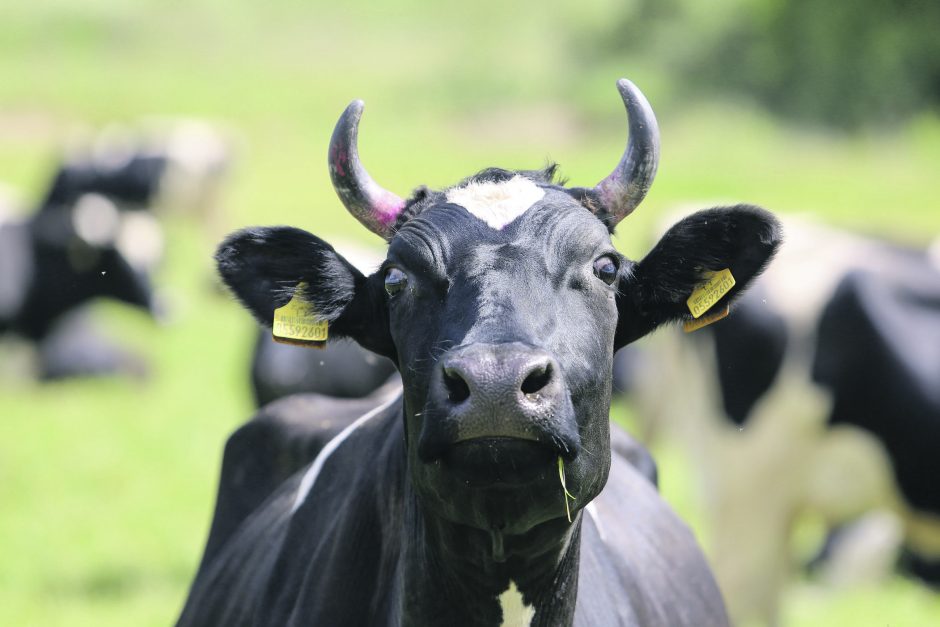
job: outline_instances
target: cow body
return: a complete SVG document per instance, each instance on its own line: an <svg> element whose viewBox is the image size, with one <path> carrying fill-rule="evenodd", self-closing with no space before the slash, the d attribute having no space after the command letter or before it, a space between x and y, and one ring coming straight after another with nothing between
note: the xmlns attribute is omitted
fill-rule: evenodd
<svg viewBox="0 0 940 627"><path fill-rule="evenodd" d="M369 395L391 379L397 379L397 372L391 361L348 341L338 341L318 350L276 343L268 330L261 330L257 336L251 366L251 383L256 405L260 407L279 398L301 393L315 393L344 398L357 398Z"/></svg>
<svg viewBox="0 0 940 627"><path fill-rule="evenodd" d="M400 396L338 401L312 395L279 400L294 407L269 407L232 437L226 451L219 504L230 512L215 515L231 524L212 531L207 554L179 625L406 624L488 624L499 624L498 597L502 590L484 590L478 600L462 597L449 601L445 581L427 582L427 575L446 576L433 564L447 556L414 556L436 542L414 531L419 508L407 481ZM720 596L690 533L657 495L654 488L625 457L613 456L609 486L587 510L581 529L579 591L575 625L638 625L723 624ZM435 596L426 587L438 588L440 607L431 608L434 619L399 618L397 610L410 592L408 582ZM515 576L524 581L517 558L507 557L500 580ZM232 484L236 475L271 488L269 495ZM224 504L248 491L255 496L252 504L240 507ZM472 529L460 529L466 542L490 545L489 537L475 538ZM262 468L250 460L294 460L284 466ZM335 439L338 426L353 424L360 423L340 440ZM360 455L363 449L375 452L365 465ZM330 452L312 463L307 463L326 447Z"/></svg>
<svg viewBox="0 0 940 627"><path fill-rule="evenodd" d="M918 563L940 563L940 495L935 478L940 477L940 460L935 453L940 447L940 269L913 252L900 273L891 275L863 270L849 272L840 282L820 320L812 377L833 396L827 424L832 428L857 428L877 440L880 456L890 463L890 491L875 505L895 511L901 519L907 547L919 556ZM929 570L920 573L929 578Z"/></svg>
<svg viewBox="0 0 940 627"><path fill-rule="evenodd" d="M925 254L831 229L805 220L792 219L785 224L788 237L775 264L736 305L730 317L692 335L662 334L648 348L645 366L634 389L645 422L682 443L691 456L705 495L712 558L734 620L772 623L777 615L780 591L792 569L790 536L801 514L819 515L832 529L876 510L894 512L901 527L879 516L879 534L852 548L843 546L851 567L828 566L837 579L865 578L863 563L873 567L892 560L891 547L902 538L925 555L940 556L940 507L932 478L937 476L935 451L940 445L940 274ZM679 383L694 392L684 398L663 394Z"/></svg>
<svg viewBox="0 0 940 627"><path fill-rule="evenodd" d="M151 217L139 212L121 212L105 197L84 195L71 205L46 206L25 220L13 220L0 224L0 333L13 335L26 340L38 350L37 375L44 378L124 372L143 373L143 366L139 359L105 339L91 320L86 308L97 299L112 299L153 313L155 302L149 275L150 266L140 258L147 243L140 240L158 232Z"/></svg>
<svg viewBox="0 0 940 627"><path fill-rule="evenodd" d="M736 297L771 258L781 236L775 219L750 205L707 210L679 222L639 263L625 259L611 246L610 231L644 196L656 167L658 133L648 103L628 80L617 83L630 117L631 139L617 168L594 188L568 188L555 182L555 166L537 172L488 168L443 191L419 188L407 202L378 186L359 163L355 140L363 104L354 101L340 119L330 145L330 171L340 199L359 221L390 243L379 271L366 277L320 238L289 227L249 228L231 235L216 252L220 273L231 290L262 323L288 333L308 317L328 326L330 337L347 337L394 362L402 379L401 394L363 414L326 444L308 466L283 480L264 501L219 495L226 524L215 526L180 625L255 624L499 625L514 618L531 625L727 625L722 599L694 539L657 496L653 484L620 454L623 437L609 423L613 352L662 324L690 317L685 301L710 272L728 268L738 284L715 298L719 307ZM308 424L349 422L351 411L339 416L321 407ZM274 324L291 301L289 321ZM303 440L318 442L317 428Z"/></svg>

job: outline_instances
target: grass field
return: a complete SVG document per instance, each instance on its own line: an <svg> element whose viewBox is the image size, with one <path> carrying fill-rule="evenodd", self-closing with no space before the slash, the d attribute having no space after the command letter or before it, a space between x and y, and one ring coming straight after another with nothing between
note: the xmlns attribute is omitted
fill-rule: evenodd
<svg viewBox="0 0 940 627"><path fill-rule="evenodd" d="M77 124L99 125L151 115L196 116L215 120L234 136L239 156L224 197L226 228L259 223L289 223L325 235L378 243L342 211L330 187L325 164L326 143L337 115L354 96L367 100L360 150L370 170L386 186L403 194L416 185L444 186L486 165L529 168L556 159L573 184L592 184L608 173L622 150L626 124L613 82L626 75L643 87L653 104L670 93L668 81L629 58L589 63L578 47L603 22L612 2L584 2L566 10L546 11L537 2L283 2L74 0L54 3L5 3L0 10L0 179L21 190L28 204L39 192L55 154ZM112 331L148 357L153 371L148 381L84 381L42 386L9 375L0 380L0 626L168 625L178 612L207 532L224 438L251 412L246 373L253 325L246 313L212 289L211 254L219 234L184 216L167 218L168 249L157 283L173 308L163 325L110 304L98 308ZM815 212L834 222L921 245L940 232L937 174L940 169L940 120L927 116L895 131L848 138L784 126L739 103L672 102L660 112L663 144L660 176L643 208L622 227L617 243L627 255L641 255L654 220L674 206L691 202L749 201L781 212ZM940 625L940 601L920 587L898 578L873 588L835 594L801 581L789 597L785 625ZM681 459L667 449L659 455L668 495L682 511L695 514Z"/></svg>

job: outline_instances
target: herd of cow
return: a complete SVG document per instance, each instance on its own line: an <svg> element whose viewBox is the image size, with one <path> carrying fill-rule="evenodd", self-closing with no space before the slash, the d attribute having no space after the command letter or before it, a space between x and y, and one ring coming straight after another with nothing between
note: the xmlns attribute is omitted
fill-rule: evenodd
<svg viewBox="0 0 940 627"><path fill-rule="evenodd" d="M259 412L228 439L209 539L178 625L708 625L776 623L782 590L794 569L793 526L806 514L822 518L829 533L820 567L834 577L898 566L933 584L940 577L940 280L940 245L915 251L745 205L707 209L681 217L638 262L615 251L609 235L645 198L660 157L657 123L647 100L630 81L617 82L629 120L628 144L618 165L593 188L565 187L552 167L527 172L488 168L442 191L420 187L405 199L377 185L359 161L357 139L362 102L352 102L335 126L328 162L335 190L347 210L388 245L381 253L328 242L290 227L249 228L228 236L215 256L228 290L260 321L250 376ZM141 362L97 333L84 307L101 296L158 312L150 275L163 245L154 209L176 176L217 178L224 162L218 153L196 167L165 143L137 147L116 159L93 154L63 163L31 217L0 222L0 331L34 344L41 378L142 370ZM706 507L708 561L685 526L658 495L656 466L644 447L609 420L611 396L621 393L637 408L644 445L663 437L680 445L693 466ZM329 342L319 350L275 342L271 326L290 306L322 325ZM711 324L689 333L658 327L710 319ZM688 302L707 299L703 314Z"/></svg>

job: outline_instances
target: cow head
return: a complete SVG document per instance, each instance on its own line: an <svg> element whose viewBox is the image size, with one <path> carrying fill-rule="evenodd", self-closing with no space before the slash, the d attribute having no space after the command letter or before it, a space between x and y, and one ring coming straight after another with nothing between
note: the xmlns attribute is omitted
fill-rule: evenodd
<svg viewBox="0 0 940 627"><path fill-rule="evenodd" d="M706 210L677 223L642 261L632 262L617 252L609 237L616 224L640 202L652 181L658 160L658 129L648 102L630 82L618 82L631 124L625 154L611 174L593 188L568 188L556 182L554 166L538 171L485 170L442 192L419 188L407 202L378 186L361 166L355 145L362 102L353 102L338 123L330 147L330 170L339 196L354 217L389 241L387 259L376 273L365 277L325 242L304 231L286 227L245 229L230 236L216 254L223 280L260 321L270 326L274 309L290 300L299 281L307 284L304 298L329 325L331 337L347 336L397 362L404 383L404 414L408 461L413 485L424 507L444 519L483 530L520 534L548 521L565 524L566 504L559 477L559 458L574 508L585 506L604 487L610 464L609 415L612 355L616 349L663 324L689 317L685 301L707 271L730 268L738 283L723 300L733 298L766 264L780 240L777 222L763 210L745 206Z"/></svg>

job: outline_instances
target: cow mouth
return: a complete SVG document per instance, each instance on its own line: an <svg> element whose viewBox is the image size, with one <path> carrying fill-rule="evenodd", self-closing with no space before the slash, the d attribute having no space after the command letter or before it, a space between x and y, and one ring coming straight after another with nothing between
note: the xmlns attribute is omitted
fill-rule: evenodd
<svg viewBox="0 0 940 627"><path fill-rule="evenodd" d="M508 437L483 437L460 442L448 448L442 455L443 465L469 487L485 487L501 485L510 486L525 484L547 475L552 469L558 454L551 448L537 441Z"/></svg>

